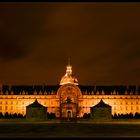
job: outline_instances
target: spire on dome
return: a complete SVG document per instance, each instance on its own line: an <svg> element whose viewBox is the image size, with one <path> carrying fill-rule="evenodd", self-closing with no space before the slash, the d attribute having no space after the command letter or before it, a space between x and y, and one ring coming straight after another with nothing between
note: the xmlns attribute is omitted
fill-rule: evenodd
<svg viewBox="0 0 140 140"><path fill-rule="evenodd" d="M71 83L77 85L78 85L78 80L73 76L72 71L72 66L70 64L70 56L68 59L68 65L66 67L66 72L64 76L62 78L60 82L60 85L65 85L63 84Z"/></svg>

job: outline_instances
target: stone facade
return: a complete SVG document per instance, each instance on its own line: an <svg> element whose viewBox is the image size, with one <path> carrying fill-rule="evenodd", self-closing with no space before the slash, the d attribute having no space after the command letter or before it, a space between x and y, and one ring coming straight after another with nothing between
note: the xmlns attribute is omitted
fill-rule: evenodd
<svg viewBox="0 0 140 140"><path fill-rule="evenodd" d="M40 85L18 86L4 85L0 86L0 112L4 113L7 112L12 114L16 113L20 113L24 115L26 115L26 106L33 103L36 99L37 99L39 103L46 107L48 107L47 109L48 113L55 113L56 117L83 117L84 113L90 113L90 107L94 106L99 103L101 99L107 104L109 104L112 108L112 114L123 114L130 113L135 114L136 112L140 113L140 86L136 86L135 88L131 88L131 89L127 86L94 86L78 85L78 80L73 76L72 72L72 68L69 64L66 71L66 74L61 78L60 85L49 85L51 86L44 85Z"/></svg>

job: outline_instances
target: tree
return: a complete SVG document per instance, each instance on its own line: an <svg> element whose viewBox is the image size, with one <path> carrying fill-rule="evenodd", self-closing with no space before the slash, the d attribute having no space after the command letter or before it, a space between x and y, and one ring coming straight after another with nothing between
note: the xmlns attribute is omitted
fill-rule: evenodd
<svg viewBox="0 0 140 140"><path fill-rule="evenodd" d="M90 113L84 113L83 118L85 119L89 119L90 117Z"/></svg>
<svg viewBox="0 0 140 140"><path fill-rule="evenodd" d="M119 118L118 117L116 113L115 113L113 117L115 119Z"/></svg>
<svg viewBox="0 0 140 140"><path fill-rule="evenodd" d="M20 113L18 113L17 116L17 118L23 118L23 115Z"/></svg>
<svg viewBox="0 0 140 140"><path fill-rule="evenodd" d="M140 113L136 112L134 116L135 119L140 119Z"/></svg>
<svg viewBox="0 0 140 140"><path fill-rule="evenodd" d="M49 113L47 111L47 115L48 119L55 119L56 117L55 113L51 113L53 112Z"/></svg>
<svg viewBox="0 0 140 140"><path fill-rule="evenodd" d="M4 118L7 118L5 119L9 118L9 115L7 111L4 116Z"/></svg>
<svg viewBox="0 0 140 140"><path fill-rule="evenodd" d="M17 118L18 117L17 113L14 113L13 116L13 118Z"/></svg>
<svg viewBox="0 0 140 140"><path fill-rule="evenodd" d="M129 113L129 118L132 119L133 118L133 114L131 113Z"/></svg>
<svg viewBox="0 0 140 140"><path fill-rule="evenodd" d="M0 118L3 118L4 117L1 111L0 113Z"/></svg>

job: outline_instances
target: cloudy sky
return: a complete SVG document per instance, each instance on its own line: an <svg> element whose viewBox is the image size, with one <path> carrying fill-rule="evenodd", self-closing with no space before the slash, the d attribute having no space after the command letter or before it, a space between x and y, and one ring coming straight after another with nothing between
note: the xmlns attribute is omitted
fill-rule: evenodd
<svg viewBox="0 0 140 140"><path fill-rule="evenodd" d="M61 78L65 73L66 66L68 62L68 57L70 57L73 68L73 72L77 78L80 85L113 85L140 84L140 4L132 3L35 3L20 3L12 4L0 4L0 82L4 84L41 84L45 82L46 84L51 85L59 84Z"/></svg>

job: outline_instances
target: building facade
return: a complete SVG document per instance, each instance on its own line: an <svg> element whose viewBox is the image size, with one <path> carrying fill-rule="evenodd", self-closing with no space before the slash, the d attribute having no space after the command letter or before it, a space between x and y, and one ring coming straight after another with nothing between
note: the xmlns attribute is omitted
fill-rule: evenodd
<svg viewBox="0 0 140 140"><path fill-rule="evenodd" d="M78 85L78 81L76 77L72 74L72 67L69 63L66 68L66 71L65 75L61 78L60 83L59 85L44 85L22 86L17 86L1 85L0 88L0 110L3 114L7 112L12 114L15 113L20 113L24 115L26 114L26 106L27 106L32 103L37 99L40 104L47 107L47 110L50 114L51 112L56 114L56 117L82 117L84 113L90 113L90 107L96 105L102 99L105 103L110 105L112 108L112 114L117 113L122 114L131 113L135 114L136 112L140 113L140 90L139 86L94 86Z"/></svg>

